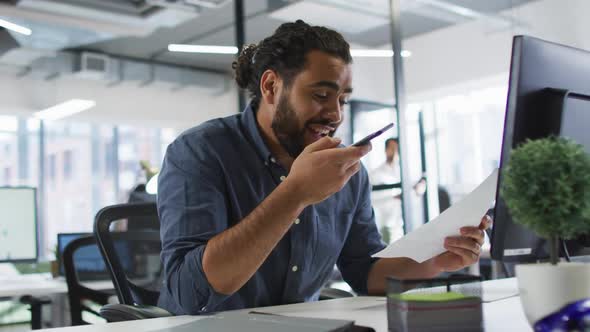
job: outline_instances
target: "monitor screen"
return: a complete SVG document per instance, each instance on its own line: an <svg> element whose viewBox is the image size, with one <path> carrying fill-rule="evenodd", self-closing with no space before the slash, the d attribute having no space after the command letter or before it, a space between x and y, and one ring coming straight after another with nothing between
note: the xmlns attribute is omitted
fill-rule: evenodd
<svg viewBox="0 0 590 332"><path fill-rule="evenodd" d="M37 220L36 189L28 187L0 187L0 262L27 262L36 261L38 257L37 224Z"/></svg>
<svg viewBox="0 0 590 332"><path fill-rule="evenodd" d="M97 244L95 244L81 247L74 252L74 264L79 280L83 281L96 280L105 280L110 278L100 250ZM57 235L58 253L60 264L59 274L64 277L65 273L63 262L61 258L67 245L74 240L79 238L92 235L92 233L60 233ZM114 244L124 269L128 272L132 269L132 258L130 257L129 244L122 241L115 241Z"/></svg>
<svg viewBox="0 0 590 332"><path fill-rule="evenodd" d="M584 146L586 152L590 154L590 130L588 130L590 123L590 101L579 98L571 97L565 101L565 112L562 113L562 118L560 132L560 136L569 138Z"/></svg>
<svg viewBox="0 0 590 332"><path fill-rule="evenodd" d="M78 238L92 235L92 233L57 233L58 259L60 264L59 275L65 275L64 267L62 259L64 250L69 243ZM85 247L81 248L79 251L83 253L83 256L86 256L84 260L88 261L88 259L96 261L102 262L102 258L100 254L99 250L97 246L93 246L93 248ZM98 270L106 272L103 267ZM78 251L76 254L76 258L78 258ZM80 264L84 265L86 263L82 262ZM88 252L89 250L94 252ZM90 265L96 265L91 263ZM78 263L76 260L76 264ZM78 265L75 266L78 267Z"/></svg>
<svg viewBox="0 0 590 332"><path fill-rule="evenodd" d="M498 188L502 188L503 178L502 170L509 162L511 150L528 140L552 136L567 137L584 146L585 150L590 153L590 87L587 80L590 75L590 52L525 36L515 36L513 45L509 87L504 129ZM495 214L491 242L491 255L493 259L511 262L524 262L548 259L549 255L547 242L530 230L514 222L499 189L496 198ZM590 247L587 234L580 234L579 238L563 243L561 250L561 256L586 256Z"/></svg>

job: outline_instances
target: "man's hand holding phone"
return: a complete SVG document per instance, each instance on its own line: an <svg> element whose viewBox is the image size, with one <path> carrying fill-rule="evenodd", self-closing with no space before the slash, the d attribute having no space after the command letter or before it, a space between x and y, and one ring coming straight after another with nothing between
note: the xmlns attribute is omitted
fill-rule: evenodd
<svg viewBox="0 0 590 332"><path fill-rule="evenodd" d="M392 122L385 127L371 134L360 141L348 147L337 148L342 141L338 138L324 137L306 147L303 151L294 161L285 183L292 187L293 193L306 205L314 204L324 200L333 194L341 190L351 177L361 169L360 159L372 149L370 142L373 139L394 126Z"/></svg>
<svg viewBox="0 0 590 332"><path fill-rule="evenodd" d="M360 170L360 159L371 150L371 145L367 144L359 147L353 146L338 148L341 141L339 138L324 137L306 147L293 163L290 172L283 184L290 186L295 198L300 199L305 206L321 202L333 194L341 190L342 188L354 174Z"/></svg>

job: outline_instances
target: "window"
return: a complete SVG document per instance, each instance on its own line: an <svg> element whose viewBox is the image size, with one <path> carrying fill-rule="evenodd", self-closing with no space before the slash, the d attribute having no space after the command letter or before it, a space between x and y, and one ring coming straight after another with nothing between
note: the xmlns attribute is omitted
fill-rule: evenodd
<svg viewBox="0 0 590 332"><path fill-rule="evenodd" d="M63 175L65 180L69 180L72 179L73 160L72 156L73 154L72 150L67 150L63 152Z"/></svg>
<svg viewBox="0 0 590 332"><path fill-rule="evenodd" d="M413 107L426 110L426 118L431 119L432 126L431 135L427 132L426 136L435 140L431 148L427 147L427 158L434 161L432 164L436 164L438 183L450 193L452 203L458 201L473 189L498 166L501 151L502 135L507 90L505 86L495 86L487 88L468 91L463 94L451 95L418 105Z"/></svg>
<svg viewBox="0 0 590 332"><path fill-rule="evenodd" d="M43 126L44 137L40 136L40 120L0 115L0 186L14 186L21 185L39 187L39 203L43 210L39 212L40 230L40 257L48 256L49 249L55 245L57 232L91 232L95 213L104 206L127 201L130 190L141 183L145 183L145 179L139 165L139 160L148 160L153 167L159 168L167 145L176 137L177 131L173 129L123 127L120 129L111 125L103 125L62 121L45 122ZM43 172L44 186L40 186L39 169ZM44 141L44 150L40 149L41 137ZM122 133L117 140L117 131Z"/></svg>
<svg viewBox="0 0 590 332"><path fill-rule="evenodd" d="M56 178L56 163L57 165L56 159L56 155L51 153L48 157L47 162L47 167L48 173L47 171L49 182L50 180L53 184L55 182Z"/></svg>
<svg viewBox="0 0 590 332"><path fill-rule="evenodd" d="M169 144L173 142L178 135L180 133L176 130L171 128L165 128L161 130L161 151L160 160L163 160L166 151Z"/></svg>
<svg viewBox="0 0 590 332"><path fill-rule="evenodd" d="M115 172L116 164L116 150L115 143L111 141L111 142L106 143L104 144L105 156L105 174L109 176L113 176Z"/></svg>
<svg viewBox="0 0 590 332"><path fill-rule="evenodd" d="M10 167L6 167L3 172L4 176L4 183L9 183L11 179L11 171Z"/></svg>
<svg viewBox="0 0 590 332"><path fill-rule="evenodd" d="M0 160L0 167L3 171L3 175L1 179L0 185L10 186L15 184L15 180L12 176L10 169L17 166L17 156L13 153L11 153L11 149L9 147L12 145L16 146L17 142L16 138L16 134L12 133L5 133L0 133L0 142L4 144L5 148L1 150L3 151Z"/></svg>
<svg viewBox="0 0 590 332"><path fill-rule="evenodd" d="M18 120L16 117L8 116L0 116L0 145L2 148L2 154L0 160L0 170L2 170L2 176L0 185L6 185L10 186L16 184L17 179L13 178L13 175L10 169L16 167L18 162L18 155L15 153L18 142L17 138Z"/></svg>
<svg viewBox="0 0 590 332"><path fill-rule="evenodd" d="M56 234L62 232L91 232L95 214L104 206L117 203L115 187L116 182L113 174L107 174L105 164L109 154L104 147L113 144L114 131L112 126L62 121L46 122L46 152L50 161L48 167L50 173L60 171L64 173L54 175L55 185L47 187L44 195L46 210L44 239L50 248L56 240Z"/></svg>
<svg viewBox="0 0 590 332"><path fill-rule="evenodd" d="M119 191L119 195L122 201L126 201L131 191L139 184L146 184L146 179L145 173L141 168L140 161L147 161L152 168L160 168L163 156L162 135L161 130L157 129L143 128L137 128L122 126L119 132L119 147L118 151L119 159L119 176L120 180ZM170 138L171 134L167 131L166 135Z"/></svg>

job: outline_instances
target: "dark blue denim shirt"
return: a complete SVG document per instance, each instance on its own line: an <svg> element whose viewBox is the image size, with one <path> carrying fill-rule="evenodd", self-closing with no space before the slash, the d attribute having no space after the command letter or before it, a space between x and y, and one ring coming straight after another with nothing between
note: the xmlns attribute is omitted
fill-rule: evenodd
<svg viewBox="0 0 590 332"><path fill-rule="evenodd" d="M370 200L370 188L367 173L364 167L337 193L322 202L305 208L260 268L240 290L230 295L218 294L211 286L204 273L202 263L203 253L209 239L238 223L259 205L280 183L289 174L274 159L262 138L257 124L255 111L248 107L243 113L206 122L183 133L168 147L159 177L158 192L158 209L161 222L162 258L165 273L159 301L159 306L175 314L197 314L214 311L292 303L317 300L320 289L330 277L336 263L345 279L360 295L366 293L368 272L374 261L370 256L384 247L377 229Z"/></svg>

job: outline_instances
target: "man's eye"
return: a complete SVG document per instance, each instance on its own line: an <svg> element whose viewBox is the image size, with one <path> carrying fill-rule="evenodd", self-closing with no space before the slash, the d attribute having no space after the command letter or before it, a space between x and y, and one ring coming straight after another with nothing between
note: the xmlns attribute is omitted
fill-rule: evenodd
<svg viewBox="0 0 590 332"><path fill-rule="evenodd" d="M327 93L314 93L314 95L315 97L320 99L324 99L328 97Z"/></svg>
<svg viewBox="0 0 590 332"><path fill-rule="evenodd" d="M340 99L342 100L339 100L340 105L345 105L349 104L349 100L345 99Z"/></svg>

